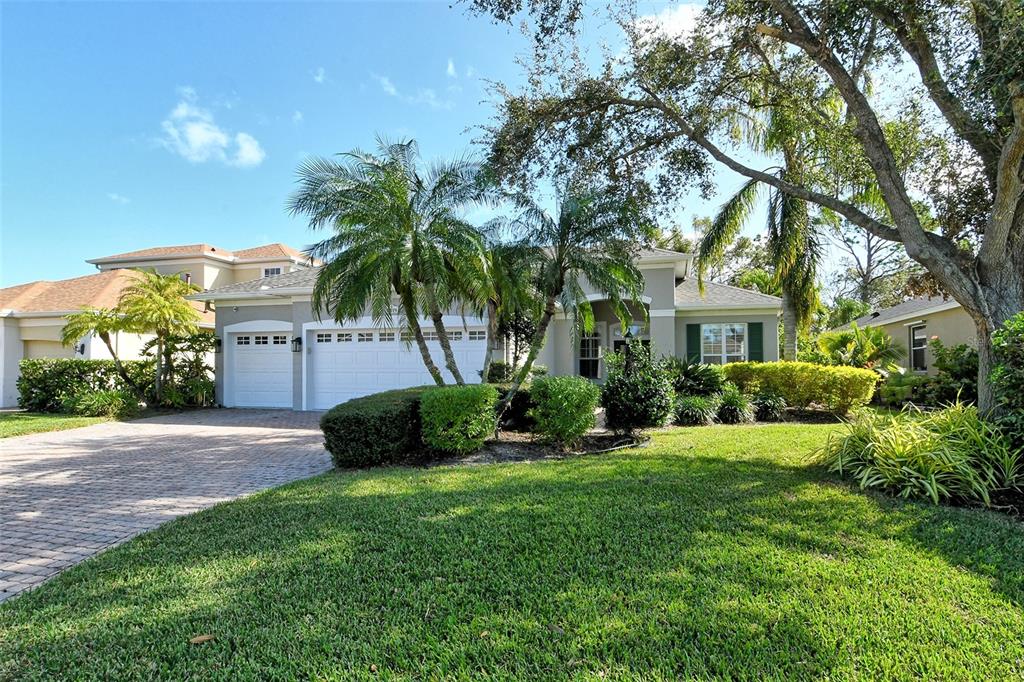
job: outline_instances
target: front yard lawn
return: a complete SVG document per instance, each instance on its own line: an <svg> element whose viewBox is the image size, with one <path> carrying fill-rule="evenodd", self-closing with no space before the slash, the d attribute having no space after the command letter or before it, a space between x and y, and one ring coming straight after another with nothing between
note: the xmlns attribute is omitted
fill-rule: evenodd
<svg viewBox="0 0 1024 682"><path fill-rule="evenodd" d="M0 417L0 438L24 435L34 433L64 430L90 425L109 420L103 417L82 417L62 414L21 412L1 412Z"/></svg>
<svg viewBox="0 0 1024 682"><path fill-rule="evenodd" d="M907 503L865 494L834 480L804 458L835 426L792 424L678 429L658 433L648 449L538 463L331 473L177 520L63 574L44 586L0 606L0 678L333 679L364 678L677 679L681 678L780 679L1018 679L1024 672L1024 524L995 513ZM214 639L190 645L201 634Z"/></svg>

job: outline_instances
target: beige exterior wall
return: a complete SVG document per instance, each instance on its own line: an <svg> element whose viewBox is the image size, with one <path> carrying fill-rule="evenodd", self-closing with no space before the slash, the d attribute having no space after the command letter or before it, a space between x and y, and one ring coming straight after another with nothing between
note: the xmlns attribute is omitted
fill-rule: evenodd
<svg viewBox="0 0 1024 682"><path fill-rule="evenodd" d="M888 324L879 325L893 340L895 344L903 350L903 358L899 364L908 370L912 367L909 349L911 328L921 325L925 326L927 338L938 337L946 347L965 344L976 348L976 336L974 322L960 306L952 309L928 314L917 317ZM927 374L935 374L933 355L930 348L926 352Z"/></svg>
<svg viewBox="0 0 1024 682"><path fill-rule="evenodd" d="M71 347L65 347L58 341L32 340L27 340L23 342L24 354L24 358L28 359L49 358L71 358L75 357L75 350Z"/></svg>

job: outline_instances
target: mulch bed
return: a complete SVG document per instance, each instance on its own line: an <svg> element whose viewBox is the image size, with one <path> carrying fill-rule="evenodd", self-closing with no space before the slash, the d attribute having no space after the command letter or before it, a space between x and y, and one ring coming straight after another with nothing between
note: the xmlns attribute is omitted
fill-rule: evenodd
<svg viewBox="0 0 1024 682"><path fill-rule="evenodd" d="M594 432L586 436L570 450L564 450L559 447L535 441L530 433L511 431L501 431L498 438L489 440L480 451L464 457L451 458L437 463L446 465L457 464L489 464L507 462L527 462L558 459L579 455L594 454L631 447L643 446L649 442L649 438L624 436L607 432Z"/></svg>

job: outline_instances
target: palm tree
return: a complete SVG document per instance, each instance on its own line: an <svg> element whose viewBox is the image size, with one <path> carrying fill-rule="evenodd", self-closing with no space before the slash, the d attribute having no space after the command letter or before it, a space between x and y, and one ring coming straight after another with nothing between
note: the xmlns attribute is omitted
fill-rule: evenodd
<svg viewBox="0 0 1024 682"><path fill-rule="evenodd" d="M130 329L128 320L116 311L109 309L94 309L84 308L79 311L65 316L65 323L60 340L64 346L74 345L84 337L94 335L101 339L110 353L116 370L123 381L138 394L140 388L127 373L116 351L111 338L113 334L134 330Z"/></svg>
<svg viewBox="0 0 1024 682"><path fill-rule="evenodd" d="M547 329L558 308L572 317L576 331L590 332L593 327L593 312L582 288L584 280L604 295L623 324L632 318L626 302L639 298L645 279L634 263L641 228L631 206L618 201L609 194L590 192L576 192L569 190L561 202L556 216L551 215L527 197L516 198L521 212L503 225L519 236L519 246L532 249L534 286L541 297L542 308L526 360L513 377L513 385L502 401L499 412L504 410L527 377L544 342Z"/></svg>
<svg viewBox="0 0 1024 682"><path fill-rule="evenodd" d="M904 356L905 352L900 346L895 345L891 337L880 327L866 326L862 328L853 322L850 327L821 334L818 339L819 348L827 357L834 364L881 370L888 370Z"/></svg>
<svg viewBox="0 0 1024 682"><path fill-rule="evenodd" d="M471 277L464 271L477 267L484 254L480 232L460 216L460 212L473 203L486 200L487 192L479 185L479 165L466 159L438 162L421 169L418 148L414 140L391 144L379 138L377 155L354 151L342 155L344 162L312 157L298 167L299 189L288 202L289 212L308 216L311 229L331 228L333 235L309 248L309 253L325 262L314 284L312 304L315 311L325 310L339 322L356 319L369 312L376 326L393 324L393 297L397 296L404 320L434 381L441 386L445 381L431 357L418 320L422 310L431 318L445 357L445 365L458 384L464 383L443 320L443 311L457 299L457 283Z"/></svg>
<svg viewBox="0 0 1024 682"><path fill-rule="evenodd" d="M167 342L170 336L190 334L197 331L200 314L184 296L200 291L198 287L186 282L178 275L162 275L153 271L137 270L139 275L136 281L123 289L115 311L124 317L126 324L136 332L155 334L157 345L155 385L155 396L158 403L162 398L166 372L171 366L170 349Z"/></svg>

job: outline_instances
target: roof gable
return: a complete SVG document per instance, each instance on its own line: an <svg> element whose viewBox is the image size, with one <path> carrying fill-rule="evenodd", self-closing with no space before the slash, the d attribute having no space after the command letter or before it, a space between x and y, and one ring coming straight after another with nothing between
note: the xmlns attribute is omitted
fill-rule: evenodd
<svg viewBox="0 0 1024 682"><path fill-rule="evenodd" d="M708 281L704 283L705 292L702 296L700 292L697 279L691 277L684 280L675 287L675 305L677 309L709 308L771 308L776 309L781 308L781 298L751 290Z"/></svg>

